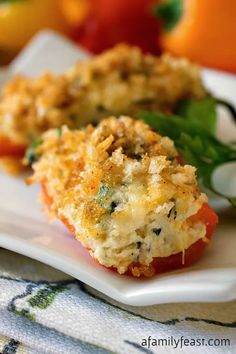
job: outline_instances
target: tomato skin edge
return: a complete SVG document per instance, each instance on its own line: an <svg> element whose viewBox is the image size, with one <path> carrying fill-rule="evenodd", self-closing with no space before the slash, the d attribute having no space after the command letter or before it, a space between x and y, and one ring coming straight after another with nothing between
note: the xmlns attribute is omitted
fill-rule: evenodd
<svg viewBox="0 0 236 354"><path fill-rule="evenodd" d="M206 227L206 234L204 239L200 239L188 247L184 252L180 252L176 254L171 255L167 257L158 257L154 258L152 262L147 269L145 269L143 274L140 274L141 277L147 273L147 276L152 276L155 274L159 274L170 271L187 267L193 264L200 258L208 244L217 225L218 221L218 216L210 206L206 203L204 203L197 213L189 218L189 221L193 223L200 221L204 223ZM132 275L136 267L139 267L139 263L135 263L130 266L128 270L125 274Z"/></svg>
<svg viewBox="0 0 236 354"><path fill-rule="evenodd" d="M27 148L27 146L22 144L17 144L13 142L8 138L6 137L0 136L0 157L16 157L23 158L26 150Z"/></svg>

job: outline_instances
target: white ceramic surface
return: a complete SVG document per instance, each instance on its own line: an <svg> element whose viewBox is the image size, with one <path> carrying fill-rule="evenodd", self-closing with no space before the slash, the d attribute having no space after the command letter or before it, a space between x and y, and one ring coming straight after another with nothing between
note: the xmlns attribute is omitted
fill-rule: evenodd
<svg viewBox="0 0 236 354"><path fill-rule="evenodd" d="M22 179L10 177L0 173L0 246L33 258L50 265L81 280L109 296L123 303L139 306L173 302L205 302L228 301L236 298L236 213L227 203L219 199L210 200L220 214L220 223L212 242L202 258L193 266L183 270L168 273L145 280L140 280L125 276L121 276L102 267L97 265L80 245L58 221L54 221L49 225L46 221L40 209L40 205L37 201L38 187L27 187ZM0 80L4 80L8 77L18 72L31 75L35 75L46 69L51 70L57 73L63 71L76 60L87 55L66 40L51 32L44 32L37 36L34 40L4 73L0 73ZM211 91L223 98L227 98L236 104L236 77L206 70L203 74L206 82ZM236 136L236 130L225 110L220 110L219 115L219 134L222 139L227 140ZM233 170L227 178L236 178Z"/></svg>

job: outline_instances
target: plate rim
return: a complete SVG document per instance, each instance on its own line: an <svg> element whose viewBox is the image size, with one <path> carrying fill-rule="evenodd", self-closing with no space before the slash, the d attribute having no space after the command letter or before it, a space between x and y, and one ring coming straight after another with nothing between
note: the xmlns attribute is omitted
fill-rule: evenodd
<svg viewBox="0 0 236 354"><path fill-rule="evenodd" d="M83 278L82 281L112 298L127 305L138 306L146 306L158 304L179 302L224 302L236 299L236 268L216 268L218 272L225 272L232 271L235 276L232 281L219 282L218 287L207 288L203 296L203 287L193 293L179 290L179 293L175 293L168 298L165 297L166 295L163 291L150 294L141 294L135 295L119 292L115 286L108 283L104 288L104 281L99 283L95 278L95 274L88 277L89 270L87 273L83 272L82 276L75 275L74 271L65 271L66 267L56 264L52 258L56 256L51 254L51 255L49 260L45 261L42 251L37 255L36 250L37 247L23 238L20 240L18 236L14 236L14 242L8 242L9 237L10 236L0 231L0 246L1 246L9 250L23 255L49 265L76 278ZM42 44L49 37L53 40L57 40L70 46L74 46L71 41L67 40L62 36L52 31L43 31L34 38L24 50L25 54L28 47L33 46L35 51L36 46L35 42L40 40ZM236 75L216 70L203 68L203 76L212 75L220 75L221 78L236 79ZM5 75L10 74L11 69L10 66L2 73ZM201 272L208 272L214 268L210 268L205 270L201 268ZM185 268L186 274L190 274L187 268ZM176 273L175 272L164 273L165 275ZM20 253L18 247L20 243L21 247ZM78 55L81 50L78 47ZM15 68L17 61L17 57L15 61ZM158 301L154 299L156 295Z"/></svg>

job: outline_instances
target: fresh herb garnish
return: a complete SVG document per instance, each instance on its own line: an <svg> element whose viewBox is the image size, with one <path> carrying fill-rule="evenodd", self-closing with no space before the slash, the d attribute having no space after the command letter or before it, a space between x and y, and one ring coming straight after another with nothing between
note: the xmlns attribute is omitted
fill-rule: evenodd
<svg viewBox="0 0 236 354"><path fill-rule="evenodd" d="M137 249L140 249L142 244L139 240L137 243Z"/></svg>
<svg viewBox="0 0 236 354"><path fill-rule="evenodd" d="M177 214L176 205L174 205L169 211L167 217L170 218L172 216L174 219L175 220L177 216Z"/></svg>
<svg viewBox="0 0 236 354"><path fill-rule="evenodd" d="M26 1L24 0L0 0L0 5L3 4L8 4L9 2L9 4L17 2Z"/></svg>
<svg viewBox="0 0 236 354"><path fill-rule="evenodd" d="M175 113L179 116L186 118L192 121L195 121L200 124L206 129L214 135L215 135L217 122L217 106L222 106L227 109L230 115L234 122L236 122L236 109L231 103L220 98L214 97L209 94L206 98L200 99L188 99L179 101L177 105Z"/></svg>
<svg viewBox="0 0 236 354"><path fill-rule="evenodd" d="M105 185L101 185L101 186L98 193L96 197L97 200L99 201L105 198L107 198L110 193L110 191L109 187Z"/></svg>
<svg viewBox="0 0 236 354"><path fill-rule="evenodd" d="M107 111L106 110L105 106L102 104L98 104L96 107L97 111L102 113L103 112Z"/></svg>
<svg viewBox="0 0 236 354"><path fill-rule="evenodd" d="M37 147L43 143L43 140L37 140L27 149L25 154L25 158L27 162L27 164L31 165L38 160L39 157L36 150L37 150Z"/></svg>
<svg viewBox="0 0 236 354"><path fill-rule="evenodd" d="M183 11L183 0L167 0L164 2L160 2L159 4L155 4L153 7L153 14L162 19L164 30L169 31L173 29L181 18Z"/></svg>
<svg viewBox="0 0 236 354"><path fill-rule="evenodd" d="M118 204L114 201L111 200L113 193L113 191L106 185L101 185L101 186L97 195L95 198L98 204L104 208L105 208L108 213L111 214L114 212Z"/></svg>
<svg viewBox="0 0 236 354"><path fill-rule="evenodd" d="M143 106L152 104L156 101L154 99L150 98L142 98L144 99L135 100L134 103L138 105L142 105Z"/></svg>
<svg viewBox="0 0 236 354"><path fill-rule="evenodd" d="M113 213L118 205L115 201L112 201L110 208L110 213Z"/></svg>
<svg viewBox="0 0 236 354"><path fill-rule="evenodd" d="M212 180L213 173L216 168L221 165L228 162L236 161L236 148L231 145L225 144L221 142L212 134L213 124L202 124L199 116L199 121L190 115L189 115L188 119L175 115L168 116L160 113L142 112L140 115L143 120L154 128L162 135L170 137L176 143L174 144L186 163L190 164L196 167L198 177L205 187L217 194L227 199L236 207L236 198L227 196L215 190Z"/></svg>
<svg viewBox="0 0 236 354"><path fill-rule="evenodd" d="M76 113L70 113L69 116L69 118L73 123L77 123L78 122L79 124L80 118Z"/></svg>
<svg viewBox="0 0 236 354"><path fill-rule="evenodd" d="M159 236L162 230L161 228L153 228L152 231L158 236Z"/></svg>
<svg viewBox="0 0 236 354"><path fill-rule="evenodd" d="M58 127L60 128L57 128L57 132L58 138L61 138L62 134L62 127Z"/></svg>
<svg viewBox="0 0 236 354"><path fill-rule="evenodd" d="M217 121L217 114L216 110L217 106L217 100L211 96L205 97L207 98L197 100L192 99L184 100L180 101L177 106L176 111L177 115L187 119L196 123L203 126L207 130L213 134L215 134Z"/></svg>

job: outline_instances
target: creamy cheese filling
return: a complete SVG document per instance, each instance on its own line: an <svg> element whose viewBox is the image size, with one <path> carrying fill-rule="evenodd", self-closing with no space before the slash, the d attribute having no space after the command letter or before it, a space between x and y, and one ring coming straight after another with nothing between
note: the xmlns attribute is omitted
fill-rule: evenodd
<svg viewBox="0 0 236 354"><path fill-rule="evenodd" d="M152 131L150 127L142 122L126 117L117 118L112 117L103 121L95 128L90 126L84 130L77 131L63 128L60 134L54 130L47 133L43 136L43 142L38 148L37 152L41 158L33 166L35 172L33 180L44 182L48 193L51 197L50 208L60 218L74 228L76 237L100 263L108 267L115 267L121 273L126 272L130 265L137 263L147 268L155 257L165 257L182 252L184 261L184 251L199 239L204 239L206 232L206 227L201 221L192 223L190 217L196 214L207 200L206 195L200 193L195 174L195 168L188 165L181 166L176 159L177 153L171 140Z"/></svg>
<svg viewBox="0 0 236 354"><path fill-rule="evenodd" d="M155 257L166 257L184 251L197 240L205 238L206 228L204 224L200 222L193 225L187 220L190 216L196 214L206 200L204 193L197 198L191 195L182 200L178 197L168 199L169 187L164 190L162 178L160 174L165 165L162 159L162 167L156 163L158 159L154 158L150 160L149 171L148 175L142 161L126 160L124 164L124 177L119 186L115 188L103 187L104 198L100 204L108 210L97 223L93 224L92 228L83 228L82 218L76 215L83 215L85 205L81 204L78 211L73 205L67 205L59 212L75 226L79 240L81 234L85 235L82 242L90 251L93 256L102 264L108 267L115 266L120 273L124 273L132 262L137 262L148 266ZM188 183L191 179L192 168L189 166L188 176L180 173L171 176L174 182ZM147 189L151 186L153 193ZM166 202L158 202L167 198Z"/></svg>

